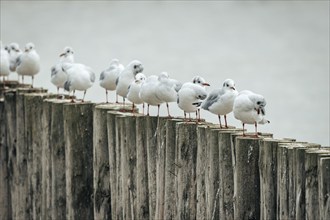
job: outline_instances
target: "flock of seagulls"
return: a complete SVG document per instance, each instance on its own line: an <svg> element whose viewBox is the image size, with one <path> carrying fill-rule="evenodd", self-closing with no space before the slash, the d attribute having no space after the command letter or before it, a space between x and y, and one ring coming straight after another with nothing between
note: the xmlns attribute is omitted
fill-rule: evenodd
<svg viewBox="0 0 330 220"><path fill-rule="evenodd" d="M123 106L125 103L126 99L133 103L132 111L134 111L136 105L143 104L143 115L144 113L144 105L147 104L147 115L149 115L149 106L158 106L158 116L161 103L167 106L168 117L171 117L168 103L177 102L178 107L183 110L185 120L191 120L190 113L196 113L196 122L200 121L200 108L208 111L218 116L220 128L228 128L227 118L226 117L229 113L233 112L235 118L241 121L243 126L243 135L245 135L244 130L245 124L255 124L255 132L254 136L258 136L257 125L271 122L265 118L265 111L266 101L264 97L251 91L245 90L240 92L236 91L235 82L231 79L224 80L222 87L214 90L208 93L205 87L210 86L202 76L195 76L191 81L182 83L175 79L171 78L167 72L162 72L158 75L153 75L147 76L142 73L144 68L142 63L137 60L133 60L126 66L122 65L118 59L112 59L108 68L101 72L99 79L99 85L105 89L106 97L106 101L108 104L108 91L115 91L116 95L116 103L118 103L118 96L123 97ZM71 101L75 103L74 96L76 90L83 91L84 95L82 101L83 103L86 92L95 82L95 74L91 68L83 64L74 62L74 50L70 47L65 47L59 57L59 61L55 65L51 67L51 82L56 86L59 97L61 97L59 91L61 88L71 93L72 91ZM36 51L33 43L26 44L24 53L21 51L17 43L12 43L4 48L1 42L1 70L0 75L4 79L12 72L16 72L24 81L24 76L32 76L32 87L34 76L40 71L40 58ZM224 126L221 121L221 116L224 116ZM189 114L188 119L186 114Z"/></svg>

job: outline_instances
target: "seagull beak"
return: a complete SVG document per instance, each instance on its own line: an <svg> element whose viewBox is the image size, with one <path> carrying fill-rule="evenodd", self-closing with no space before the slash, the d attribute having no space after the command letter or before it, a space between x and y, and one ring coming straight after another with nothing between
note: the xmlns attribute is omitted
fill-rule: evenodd
<svg viewBox="0 0 330 220"><path fill-rule="evenodd" d="M19 52L21 51L17 49L14 51Z"/></svg>
<svg viewBox="0 0 330 220"><path fill-rule="evenodd" d="M28 52L30 50L26 49L25 48L25 52Z"/></svg>
<svg viewBox="0 0 330 220"><path fill-rule="evenodd" d="M202 83L203 86L210 86L210 84L208 83Z"/></svg>
<svg viewBox="0 0 330 220"><path fill-rule="evenodd" d="M235 87L229 87L233 90L236 90Z"/></svg>
<svg viewBox="0 0 330 220"><path fill-rule="evenodd" d="M65 53L62 53L62 55L61 53L59 57L65 56Z"/></svg>

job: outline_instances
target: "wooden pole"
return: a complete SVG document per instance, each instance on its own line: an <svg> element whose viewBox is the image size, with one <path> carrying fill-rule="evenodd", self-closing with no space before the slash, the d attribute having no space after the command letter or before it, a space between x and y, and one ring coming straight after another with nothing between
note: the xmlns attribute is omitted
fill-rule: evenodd
<svg viewBox="0 0 330 220"><path fill-rule="evenodd" d="M67 205L66 196L67 196L66 189L66 148L64 122L64 105L68 104L71 100L63 100L53 99L49 100L51 109L51 113L50 134L49 140L50 144L50 159L51 179L51 208L49 211L51 214L51 219L66 219L66 209Z"/></svg>
<svg viewBox="0 0 330 220"><path fill-rule="evenodd" d="M320 215L319 194L318 189L319 191L318 175L319 171L318 162L318 158L320 154L324 154L329 157L330 155L330 151L326 149L308 149L310 150L306 150L305 165L306 183L305 181L306 193L306 219L320 219Z"/></svg>
<svg viewBox="0 0 330 220"><path fill-rule="evenodd" d="M206 208L207 210L207 196L206 189L208 186L207 181L208 183L208 177L207 179L208 171L208 163L207 165L208 160L207 155L208 157L207 135L208 125L202 124L197 127L197 153L196 176L196 183L197 187L196 196L197 200L196 209L196 219L207 219Z"/></svg>
<svg viewBox="0 0 330 220"><path fill-rule="evenodd" d="M33 165L32 157L33 155L33 149L31 145L32 141L31 134L31 126L26 120L28 117L26 110L25 104L26 100L25 95L31 93L44 93L48 91L41 88L17 88L16 107L16 125L17 149L15 149L15 165L14 177L16 184L16 192L12 193L12 198L14 197L16 202L15 203L16 210L12 212L16 219L29 219L33 218L33 208L32 199L31 195L33 194L33 185L32 181ZM42 115L38 115L39 119Z"/></svg>
<svg viewBox="0 0 330 220"><path fill-rule="evenodd" d="M146 134L147 143L148 173L148 180L149 202L149 214L150 218L154 218L152 217L155 216L156 203L156 188L157 190L156 181L156 171L157 145L157 132L158 117L152 116L148 116L146 122L147 131Z"/></svg>
<svg viewBox="0 0 330 220"><path fill-rule="evenodd" d="M236 134L241 129L220 129L218 135L219 159L220 191L219 212L219 219L234 219L234 199L233 201L234 193L234 180L232 154L232 140L232 136Z"/></svg>
<svg viewBox="0 0 330 220"><path fill-rule="evenodd" d="M7 133L6 124L6 118L5 105L4 98L0 98L0 122L1 120L0 127L0 195L1 193L0 200L0 219L10 219L12 218L10 210L12 208L10 207L11 201L10 192L10 188L8 180L9 174L10 174L8 168L8 146L6 142Z"/></svg>
<svg viewBox="0 0 330 220"><path fill-rule="evenodd" d="M220 164L219 157L219 144L218 137L219 129L207 129L206 131L207 137L206 141L207 145L207 160L208 168L207 177L208 181L207 194L207 204L206 208L207 214L207 219L219 219L220 215L219 209L220 197L221 192L220 191L220 175L219 162Z"/></svg>
<svg viewBox="0 0 330 220"><path fill-rule="evenodd" d="M147 152L147 142L146 135L147 131L146 122L148 116L136 115L136 131L137 129L136 136L136 162L137 168L136 166L137 196L137 208L136 219L150 219L149 214L149 202L148 179L148 175Z"/></svg>
<svg viewBox="0 0 330 220"><path fill-rule="evenodd" d="M168 119L166 125L166 138L165 161L165 179L164 214L164 219L175 219L177 215L177 174L178 172L177 159L178 153L177 155L176 136L176 127L177 123L181 122L181 119Z"/></svg>
<svg viewBox="0 0 330 220"><path fill-rule="evenodd" d="M296 198L295 201L295 215L296 219L305 219L306 209L305 184L306 175L305 174L305 158L306 150L309 149L314 148L318 148L321 146L319 145L304 143L292 143L292 145L294 145L293 151L294 155L294 177L295 191L294 193Z"/></svg>
<svg viewBox="0 0 330 220"><path fill-rule="evenodd" d="M100 105L95 106L93 116L93 155L94 191L94 219L111 219L111 206L110 183L110 172L109 156L107 124L107 112L113 109L111 105L100 104Z"/></svg>
<svg viewBox="0 0 330 220"><path fill-rule="evenodd" d="M52 120L51 119L51 114L52 110L51 105L51 99L46 99L43 103L43 111L41 120L42 122L43 131L41 135L42 141L41 163L42 175L41 185L42 189L41 210L41 219L52 219L51 212L52 208L51 201L52 196L51 193L51 183L52 179L51 168L51 147L50 142L51 124Z"/></svg>
<svg viewBox="0 0 330 220"><path fill-rule="evenodd" d="M94 214L93 211L93 201L92 197L93 193L93 142L92 144L93 136L93 117L92 113L94 105L95 104L86 102L84 103L75 103L65 104L63 109L64 115L64 133L66 150L65 148L66 185L67 201L66 199L67 211L67 219L93 219Z"/></svg>
<svg viewBox="0 0 330 220"><path fill-rule="evenodd" d="M318 176L319 196L320 217L321 220L325 220L330 219L330 197L329 199L330 191L330 157L322 157L318 159L318 163L319 171Z"/></svg>
<svg viewBox="0 0 330 220"><path fill-rule="evenodd" d="M7 216L11 219L11 218L15 219L19 218L17 214L19 207L17 207L19 204L18 195L16 192L18 189L18 180L17 175L18 177L17 156L17 131L16 127L17 123L16 124L17 119L16 115L17 95L17 90L9 90L4 94L5 104L5 117L6 133L6 137L7 155L8 153L6 165L8 170L8 195L7 199L8 203L8 212Z"/></svg>
<svg viewBox="0 0 330 220"><path fill-rule="evenodd" d="M259 167L258 163L259 159L260 138L241 137L237 137L235 147L235 159L236 165L234 168L234 204L235 202L234 211L234 219L260 219L260 184Z"/></svg>
<svg viewBox="0 0 330 220"><path fill-rule="evenodd" d="M196 217L197 198L196 175L197 153L197 127L196 123L186 123L182 122L177 124L177 136L178 158L178 167L179 165L178 174L178 214L177 218L182 219L195 219Z"/></svg>

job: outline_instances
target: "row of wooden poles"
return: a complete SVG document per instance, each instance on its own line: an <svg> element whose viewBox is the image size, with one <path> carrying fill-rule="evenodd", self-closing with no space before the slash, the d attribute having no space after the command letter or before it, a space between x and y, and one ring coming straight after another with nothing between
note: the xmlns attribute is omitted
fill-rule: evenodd
<svg viewBox="0 0 330 220"><path fill-rule="evenodd" d="M272 134L261 134L259 138L242 137L241 130L235 128L219 129L215 124L205 123L185 122L178 118L156 117L118 111L122 106L113 104L70 103L66 100L62 100L40 88L17 88L2 91L3 98L0 102L1 165L0 182L0 219L168 219L330 219L330 149L316 144L298 142L292 139L277 140L272 138Z"/></svg>

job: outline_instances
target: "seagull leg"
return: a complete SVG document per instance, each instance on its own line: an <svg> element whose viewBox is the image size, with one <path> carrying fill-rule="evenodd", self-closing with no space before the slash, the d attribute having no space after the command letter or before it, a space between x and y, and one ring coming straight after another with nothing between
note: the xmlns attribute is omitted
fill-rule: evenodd
<svg viewBox="0 0 330 220"><path fill-rule="evenodd" d="M200 122L201 121L200 116L200 109L197 110L198 116L198 121Z"/></svg>
<svg viewBox="0 0 330 220"><path fill-rule="evenodd" d="M147 116L149 116L149 106L151 105L147 104Z"/></svg>
<svg viewBox="0 0 330 220"><path fill-rule="evenodd" d="M86 94L86 90L85 89L83 96L82 102L84 102L85 94Z"/></svg>
<svg viewBox="0 0 330 220"><path fill-rule="evenodd" d="M245 136L245 128L244 130L245 123L242 123L243 127L243 136Z"/></svg>
<svg viewBox="0 0 330 220"><path fill-rule="evenodd" d="M108 103L108 93L107 89L105 89L106 93L106 103Z"/></svg>
<svg viewBox="0 0 330 220"><path fill-rule="evenodd" d="M257 122L255 122L255 136L258 137L257 126Z"/></svg>
<svg viewBox="0 0 330 220"><path fill-rule="evenodd" d="M145 104L143 103L142 107L143 105L143 116L145 112Z"/></svg>
<svg viewBox="0 0 330 220"><path fill-rule="evenodd" d="M168 117L171 118L173 117L170 115L169 109L169 105L170 104L166 103L168 113Z"/></svg>
<svg viewBox="0 0 330 220"><path fill-rule="evenodd" d="M222 129L221 118L221 116L219 114L218 117L220 129Z"/></svg>
<svg viewBox="0 0 330 220"><path fill-rule="evenodd" d="M74 98L75 90L73 90L73 94L71 98L71 103L75 103Z"/></svg>
<svg viewBox="0 0 330 220"><path fill-rule="evenodd" d="M118 101L118 94L116 92L116 103L120 103Z"/></svg>
<svg viewBox="0 0 330 220"><path fill-rule="evenodd" d="M159 117L160 105L159 103L158 105L158 110L157 117Z"/></svg>
<svg viewBox="0 0 330 220"><path fill-rule="evenodd" d="M33 88L34 78L34 76L32 76L32 83L31 88Z"/></svg>
<svg viewBox="0 0 330 220"><path fill-rule="evenodd" d="M24 75L22 75L22 84L24 84Z"/></svg>
<svg viewBox="0 0 330 220"><path fill-rule="evenodd" d="M225 114L224 116L225 122L225 128L228 128L227 122L227 118Z"/></svg>
<svg viewBox="0 0 330 220"><path fill-rule="evenodd" d="M133 101L132 108L132 113L134 113L134 110L135 106Z"/></svg>

